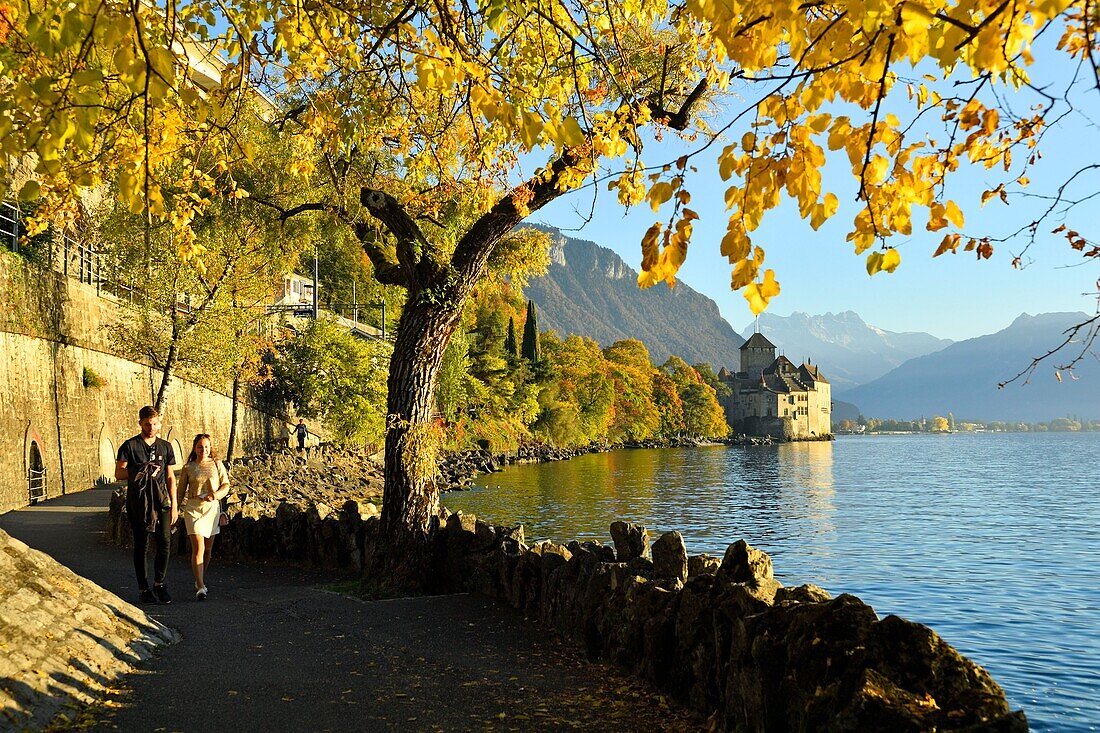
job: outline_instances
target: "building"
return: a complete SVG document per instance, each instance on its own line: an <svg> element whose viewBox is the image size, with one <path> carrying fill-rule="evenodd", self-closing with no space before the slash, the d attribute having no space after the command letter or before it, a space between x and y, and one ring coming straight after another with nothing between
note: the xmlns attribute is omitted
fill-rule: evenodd
<svg viewBox="0 0 1100 733"><path fill-rule="evenodd" d="M776 346L760 333L754 333L740 348L740 370L734 373L722 368L718 376L732 391L723 404L728 422L734 430L752 435L768 435L778 438L808 438L823 437L831 434L831 385L818 368L807 361L798 367L785 356L776 357Z"/></svg>

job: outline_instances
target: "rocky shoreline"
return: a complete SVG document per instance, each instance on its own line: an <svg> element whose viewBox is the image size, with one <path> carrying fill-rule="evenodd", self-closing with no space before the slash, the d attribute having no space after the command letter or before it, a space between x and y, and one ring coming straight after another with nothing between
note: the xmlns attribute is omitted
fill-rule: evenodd
<svg viewBox="0 0 1100 733"><path fill-rule="evenodd" d="M440 464L440 491L467 490L477 476L499 472L509 465L551 462L567 460L591 453L602 453L620 449L692 448L719 445L773 445L780 442L768 436L737 435L719 439L674 438L670 439L649 439L642 441L629 441L618 444L594 444L573 448L558 448L547 445L537 445L523 446L514 451L494 452L484 449L476 449L455 453L445 454Z"/></svg>
<svg viewBox="0 0 1100 733"><path fill-rule="evenodd" d="M929 628L894 616L879 619L872 608L850 594L835 598L812 584L786 589L774 577L770 556L739 541L730 545L723 557L688 556L681 534L669 531L651 544L646 528L620 521L610 525L611 544L588 541L526 543L523 527L501 527L444 507L425 573L435 593L476 592L506 602L580 645L592 657L613 661L708 719L708 729L732 731L953 731L973 733L1021 733L1029 729L1023 712L1010 710L1002 690L986 671L958 653ZM254 518L238 512L220 534L215 553L258 561L277 559L360 572L378 533L378 517L350 499L338 511L318 502L303 510L284 500L273 514ZM123 502L111 502L109 537L120 539L125 521Z"/></svg>

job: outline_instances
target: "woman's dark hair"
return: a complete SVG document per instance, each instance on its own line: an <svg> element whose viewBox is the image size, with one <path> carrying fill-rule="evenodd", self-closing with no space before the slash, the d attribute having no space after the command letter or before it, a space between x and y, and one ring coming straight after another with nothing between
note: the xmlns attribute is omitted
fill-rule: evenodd
<svg viewBox="0 0 1100 733"><path fill-rule="evenodd" d="M211 440L211 447L210 458L216 460L216 457L213 451L211 437L209 434L202 433L196 434L193 440L192 449L187 459L187 463L194 461L197 457L195 448L196 448L200 441L204 439Z"/></svg>

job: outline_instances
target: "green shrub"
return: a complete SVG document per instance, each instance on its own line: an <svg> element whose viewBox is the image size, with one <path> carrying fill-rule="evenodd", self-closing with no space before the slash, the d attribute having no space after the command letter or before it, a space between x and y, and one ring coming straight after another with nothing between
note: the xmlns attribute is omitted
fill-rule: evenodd
<svg viewBox="0 0 1100 733"><path fill-rule="evenodd" d="M106 380L90 367L84 366L82 376L82 383L85 389L99 389L107 384Z"/></svg>

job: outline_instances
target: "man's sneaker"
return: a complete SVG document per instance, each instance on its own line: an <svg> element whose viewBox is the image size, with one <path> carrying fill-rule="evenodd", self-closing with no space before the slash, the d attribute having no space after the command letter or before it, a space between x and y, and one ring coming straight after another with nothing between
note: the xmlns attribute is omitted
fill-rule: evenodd
<svg viewBox="0 0 1100 733"><path fill-rule="evenodd" d="M207 598L207 589L204 585L203 587L197 590L195 596L197 601L205 601Z"/></svg>
<svg viewBox="0 0 1100 733"><path fill-rule="evenodd" d="M165 605L172 603L171 597L165 585L154 585L153 589L153 593L158 603Z"/></svg>
<svg viewBox="0 0 1100 733"><path fill-rule="evenodd" d="M150 589L147 588L140 591L140 602L143 604L154 604L158 602L158 599Z"/></svg>

